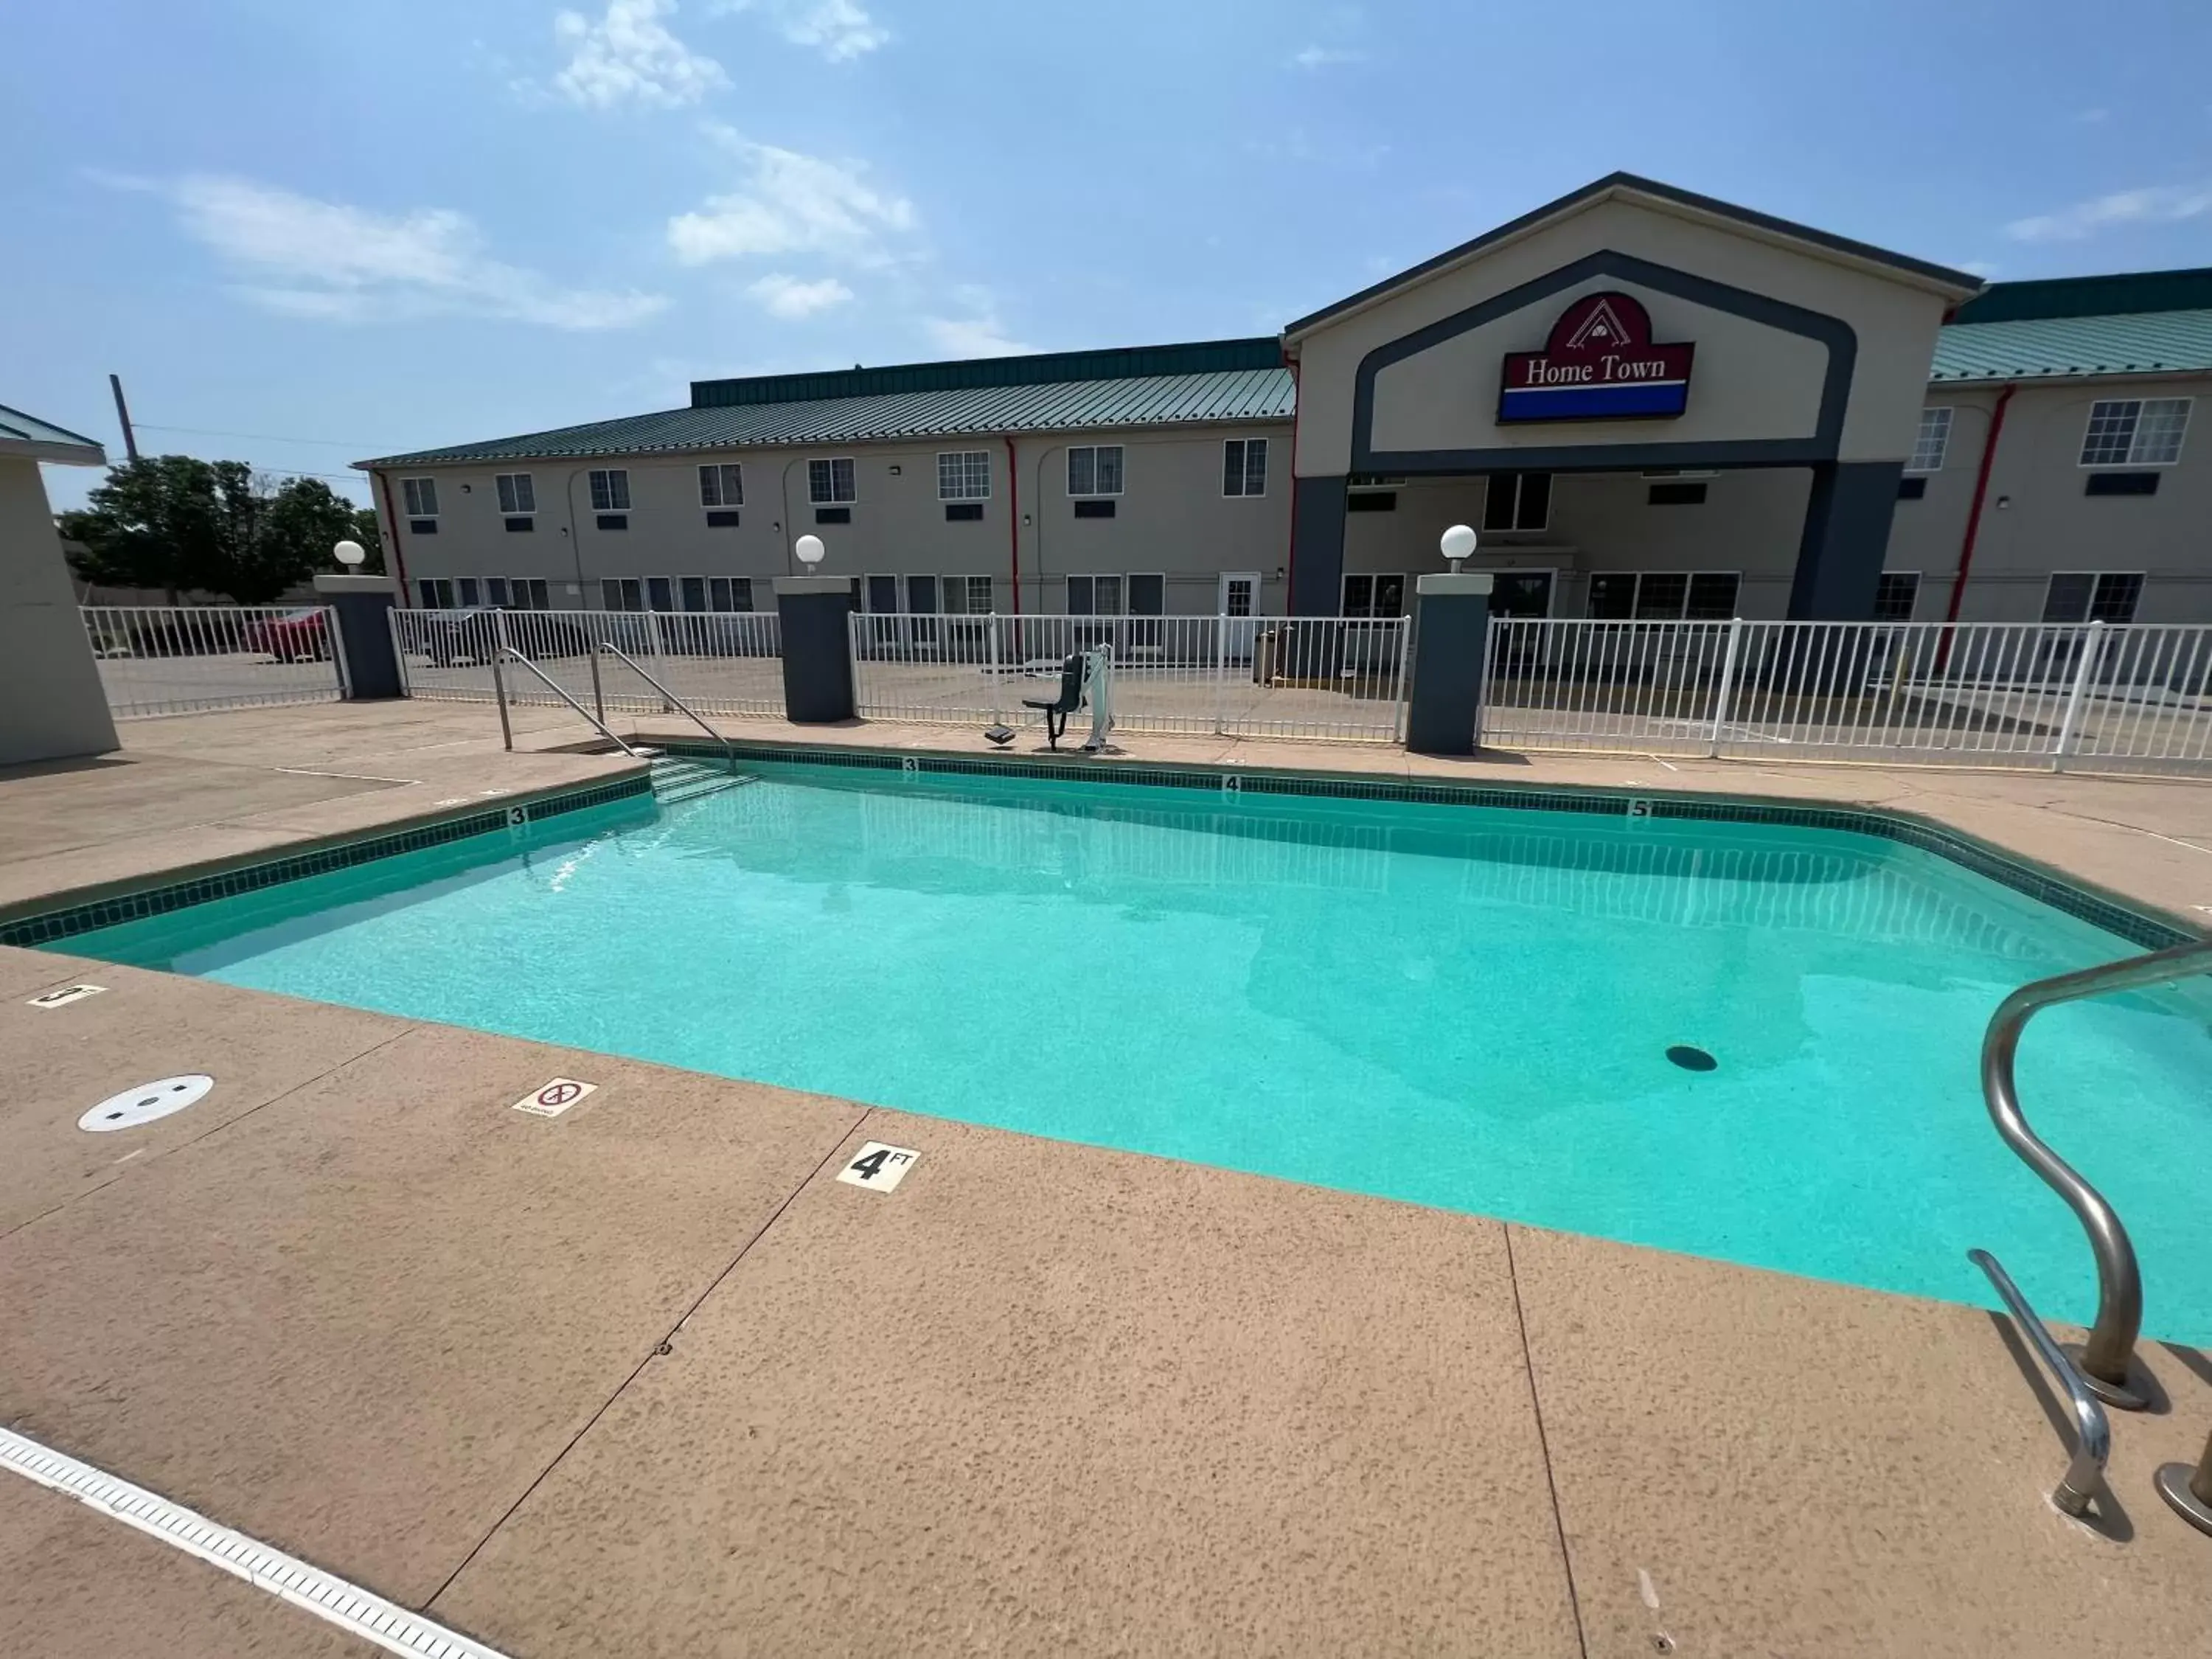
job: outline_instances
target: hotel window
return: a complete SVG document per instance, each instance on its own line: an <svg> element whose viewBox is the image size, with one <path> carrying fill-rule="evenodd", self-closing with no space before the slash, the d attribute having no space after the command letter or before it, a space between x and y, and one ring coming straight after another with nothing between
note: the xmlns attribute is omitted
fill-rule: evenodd
<svg viewBox="0 0 2212 1659"><path fill-rule="evenodd" d="M602 580L603 609L611 611L641 611L644 608L641 584L637 579L610 579Z"/></svg>
<svg viewBox="0 0 2212 1659"><path fill-rule="evenodd" d="M1123 446L1073 446L1066 451L1067 494L1072 497L1118 496L1123 490L1124 461Z"/></svg>
<svg viewBox="0 0 2212 1659"><path fill-rule="evenodd" d="M495 475L495 481L500 511L502 514L526 515L535 513L533 476L528 473Z"/></svg>
<svg viewBox="0 0 2212 1659"><path fill-rule="evenodd" d="M494 576L484 579L485 604L494 607L506 608L510 605L509 593L507 579Z"/></svg>
<svg viewBox="0 0 2212 1659"><path fill-rule="evenodd" d="M1879 576L1873 605L1873 621L1902 623L1912 621L1920 578L1917 573L1885 573Z"/></svg>
<svg viewBox="0 0 2212 1659"><path fill-rule="evenodd" d="M1905 469L1907 473L1918 474L1931 473L1941 471L1945 463L1954 415L1951 406L1923 408L1911 456Z"/></svg>
<svg viewBox="0 0 2212 1659"><path fill-rule="evenodd" d="M1267 441L1264 439L1230 440L1224 444L1224 495L1227 496L1264 496L1267 492Z"/></svg>
<svg viewBox="0 0 2212 1659"><path fill-rule="evenodd" d="M943 579L943 600L945 611L951 614L988 615L992 611L994 601L993 579L988 575L948 576Z"/></svg>
<svg viewBox="0 0 2212 1659"><path fill-rule="evenodd" d="M2042 619L2045 623L2078 623L2090 622L2124 623L2134 622L2144 580L2141 573L2059 573L2050 577Z"/></svg>
<svg viewBox="0 0 2212 1659"><path fill-rule="evenodd" d="M708 584L708 607L713 611L748 613L753 611L752 584L750 578L709 578Z"/></svg>
<svg viewBox="0 0 2212 1659"><path fill-rule="evenodd" d="M1123 613L1123 578L1119 575L1072 575L1066 578L1067 609L1070 615L1118 616Z"/></svg>
<svg viewBox="0 0 2212 1659"><path fill-rule="evenodd" d="M939 499L942 501L980 501L990 497L990 456L988 451L940 453L937 458Z"/></svg>
<svg viewBox="0 0 2212 1659"><path fill-rule="evenodd" d="M2084 467L2168 465L2179 461L2193 400L2185 398L2100 400L2092 404L2079 463Z"/></svg>
<svg viewBox="0 0 2212 1659"><path fill-rule="evenodd" d="M624 513L631 507L627 470L592 470L588 474L591 504L594 513Z"/></svg>
<svg viewBox="0 0 2212 1659"><path fill-rule="evenodd" d="M533 578L513 578L507 580L511 607L515 609L545 610L550 608L547 580Z"/></svg>
<svg viewBox="0 0 2212 1659"><path fill-rule="evenodd" d="M1540 532L1547 527L1553 481L1551 474L1543 472L1506 473L1491 475L1486 492L1482 528L1492 531Z"/></svg>
<svg viewBox="0 0 2212 1659"><path fill-rule="evenodd" d="M1342 614L1345 617L1389 618L1403 615L1405 577L1399 574L1354 574L1343 577Z"/></svg>
<svg viewBox="0 0 2212 1659"><path fill-rule="evenodd" d="M701 465L697 469L701 506L710 508L742 507L744 501L741 465L734 464Z"/></svg>
<svg viewBox="0 0 2212 1659"><path fill-rule="evenodd" d="M854 502L856 499L854 462L849 458L810 460L808 464L810 503L817 505Z"/></svg>
<svg viewBox="0 0 2212 1659"><path fill-rule="evenodd" d="M424 579L418 580L418 587L422 608L447 611L455 608L453 584L451 579Z"/></svg>
<svg viewBox="0 0 2212 1659"><path fill-rule="evenodd" d="M435 479L425 477L402 479L403 499L406 515L411 518L435 518L439 512Z"/></svg>
<svg viewBox="0 0 2212 1659"><path fill-rule="evenodd" d="M1741 579L1736 573L1599 573L1590 577L1586 607L1587 617L1608 620L1729 620L1735 613Z"/></svg>
<svg viewBox="0 0 2212 1659"><path fill-rule="evenodd" d="M478 579L464 577L457 580L457 597L459 608L472 609L478 607L481 602Z"/></svg>

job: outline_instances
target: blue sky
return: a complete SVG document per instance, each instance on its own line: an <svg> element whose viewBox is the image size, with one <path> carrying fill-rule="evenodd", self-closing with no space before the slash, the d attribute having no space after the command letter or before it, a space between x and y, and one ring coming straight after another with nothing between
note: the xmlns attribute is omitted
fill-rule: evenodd
<svg viewBox="0 0 2212 1659"><path fill-rule="evenodd" d="M11 257L0 263L0 399L121 447L104 376L123 374L145 447L335 475L357 457L678 405L692 377L1260 333L1620 167L1917 255L2011 277L2212 264L2212 9L2189 3L2014 3L1319 4L1171 0L1076 6L1005 0L358 0L343 7L280 0L79 0L12 9L0 26L0 132ZM96 475L49 469L56 504L75 504Z"/></svg>

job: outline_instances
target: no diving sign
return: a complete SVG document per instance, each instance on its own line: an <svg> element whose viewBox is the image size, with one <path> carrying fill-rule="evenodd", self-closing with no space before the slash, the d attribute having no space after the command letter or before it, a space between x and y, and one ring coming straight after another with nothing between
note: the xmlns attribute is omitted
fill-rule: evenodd
<svg viewBox="0 0 2212 1659"><path fill-rule="evenodd" d="M837 1174L837 1181L885 1193L896 1189L919 1157L917 1152L870 1141L863 1146L859 1155Z"/></svg>
<svg viewBox="0 0 2212 1659"><path fill-rule="evenodd" d="M596 1091L598 1085L556 1077L532 1093L513 1103L513 1109L543 1117L556 1117Z"/></svg>

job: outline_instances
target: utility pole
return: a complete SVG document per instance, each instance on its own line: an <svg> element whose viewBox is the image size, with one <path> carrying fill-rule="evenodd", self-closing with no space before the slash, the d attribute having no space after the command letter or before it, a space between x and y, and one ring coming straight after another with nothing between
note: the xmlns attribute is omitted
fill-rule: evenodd
<svg viewBox="0 0 2212 1659"><path fill-rule="evenodd" d="M135 463L139 458L131 417L119 376L111 372L109 378L114 401L121 427L127 458L130 462Z"/></svg>

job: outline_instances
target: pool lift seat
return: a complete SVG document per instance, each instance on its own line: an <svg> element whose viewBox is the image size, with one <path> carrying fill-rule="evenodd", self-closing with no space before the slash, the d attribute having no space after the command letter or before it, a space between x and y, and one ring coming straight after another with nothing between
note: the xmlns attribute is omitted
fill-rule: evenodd
<svg viewBox="0 0 2212 1659"><path fill-rule="evenodd" d="M1087 753L1103 750L1111 726L1112 650L1108 645L1095 649L1071 653L1063 660L1060 689L1055 697L1024 697L1022 704L1044 714L1049 747L1056 752L1058 738L1066 732L1070 718L1088 701L1092 711L1092 732L1082 747Z"/></svg>

